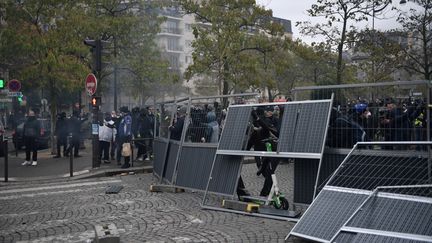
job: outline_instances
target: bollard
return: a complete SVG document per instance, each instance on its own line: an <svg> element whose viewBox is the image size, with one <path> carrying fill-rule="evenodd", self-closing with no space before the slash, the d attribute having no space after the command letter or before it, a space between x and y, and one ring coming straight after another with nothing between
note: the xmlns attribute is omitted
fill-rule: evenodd
<svg viewBox="0 0 432 243"><path fill-rule="evenodd" d="M7 182L8 182L8 140L3 138L3 142L4 156L4 170L5 168L4 177L4 181Z"/></svg>
<svg viewBox="0 0 432 243"><path fill-rule="evenodd" d="M131 141L131 147L130 145L131 149L131 155L130 159L131 167L133 167L134 157L134 149L133 149L135 145L133 138Z"/></svg>
<svg viewBox="0 0 432 243"><path fill-rule="evenodd" d="M71 142L72 142L72 138L73 137L69 136L67 138L68 149L70 149L69 153L70 171L70 177L73 177L73 162L74 154L73 154Z"/></svg>
<svg viewBox="0 0 432 243"><path fill-rule="evenodd" d="M15 154L17 158L18 156L18 144L17 140L18 140L16 137L15 141L14 146L15 144Z"/></svg>

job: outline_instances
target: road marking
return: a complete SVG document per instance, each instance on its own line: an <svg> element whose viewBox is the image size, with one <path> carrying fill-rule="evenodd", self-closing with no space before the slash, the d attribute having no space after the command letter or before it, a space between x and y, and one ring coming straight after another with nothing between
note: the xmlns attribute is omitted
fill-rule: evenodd
<svg viewBox="0 0 432 243"><path fill-rule="evenodd" d="M59 194L68 193L76 193L84 191L86 191L89 189L74 189L70 190L56 191L49 192L45 192L31 193L16 195L4 196L0 197L0 200L8 200L17 199L25 197L29 197L44 196ZM106 188L104 187L91 187L92 190Z"/></svg>
<svg viewBox="0 0 432 243"><path fill-rule="evenodd" d="M103 184L114 183L119 182L123 182L120 180L109 180L107 181L94 182L76 183L72 184L47 186L30 188L14 189L2 191L0 191L0 194L17 193L46 190L55 189L73 188L71 187L89 186Z"/></svg>

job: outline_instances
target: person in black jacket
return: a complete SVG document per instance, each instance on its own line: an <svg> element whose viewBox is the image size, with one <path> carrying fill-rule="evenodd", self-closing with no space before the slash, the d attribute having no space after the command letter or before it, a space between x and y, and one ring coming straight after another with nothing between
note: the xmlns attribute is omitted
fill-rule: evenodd
<svg viewBox="0 0 432 243"><path fill-rule="evenodd" d="M67 122L69 134L72 136L71 146L66 152L66 156L68 156L72 149L73 148L74 157L81 157L79 154L80 141L81 125L83 121L79 119L79 113L78 111L74 111L72 117L71 116Z"/></svg>
<svg viewBox="0 0 432 243"><path fill-rule="evenodd" d="M169 128L171 133L170 136L171 139L179 141L181 138L183 128L186 114L186 107L181 107L178 111L176 122L171 126Z"/></svg>
<svg viewBox="0 0 432 243"><path fill-rule="evenodd" d="M150 114L148 109L142 109L141 112L140 122L139 129L139 136L141 140L139 142L140 146L138 152L137 157L139 161L145 160L150 158L150 154L149 154L152 148L151 143L152 138L153 140L154 126L154 117Z"/></svg>
<svg viewBox="0 0 432 243"><path fill-rule="evenodd" d="M254 110L252 113L254 132L255 133L251 138L248 144L248 150L253 146L255 151L267 151L266 143L268 142L272 144L272 151L276 151L276 141L279 135L278 126L278 120L273 117L273 106L268 106L264 108L264 116L259 116ZM264 157L258 170L257 175L262 174L265 178L264 184L260 193L260 196L268 196L271 190L273 183L271 176L275 171L279 162L278 158Z"/></svg>
<svg viewBox="0 0 432 243"><path fill-rule="evenodd" d="M67 122L66 118L66 114L67 113L63 112L62 113L58 115L58 118L56 124L55 132L57 143L57 152L56 156L53 157L56 158L60 158L61 156L61 146L63 146L63 153L64 157L66 155L67 143L67 136L68 130L66 122Z"/></svg>
<svg viewBox="0 0 432 243"><path fill-rule="evenodd" d="M26 158L22 165L29 165L36 166L37 164L37 139L38 137L43 135L43 131L42 131L40 122L36 119L34 111L30 110L28 114L28 117L23 127L24 137L23 136L25 146ZM30 160L30 153L32 150L32 163Z"/></svg>

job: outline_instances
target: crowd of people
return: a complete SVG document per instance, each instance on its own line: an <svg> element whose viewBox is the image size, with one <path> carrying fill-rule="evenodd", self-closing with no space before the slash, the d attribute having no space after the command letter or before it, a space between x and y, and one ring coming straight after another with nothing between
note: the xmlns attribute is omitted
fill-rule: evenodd
<svg viewBox="0 0 432 243"><path fill-rule="evenodd" d="M333 108L328 135L328 146L336 148L352 148L355 143L363 141L426 141L427 136L426 131L427 124L426 113L426 106L424 101L420 99L398 100L391 98L369 102L362 100L351 101L350 103L343 106L339 105ZM387 145L382 148L389 149L393 149L396 147ZM396 146L401 149L408 148L408 146ZM421 146L417 146L416 149L421 149Z"/></svg>
<svg viewBox="0 0 432 243"><path fill-rule="evenodd" d="M153 106L148 106L150 107L142 108L136 107L129 111L128 107L121 107L118 114L115 111L104 113L103 118L99 125L99 148L101 160L105 163L110 163L110 160L114 160L123 168L129 168L130 164L131 156L130 152L126 152L126 150L130 150L131 143L135 145L137 149L136 159L140 161L149 160L152 155L152 144L155 133L157 121ZM121 162L122 158L124 158L123 165Z"/></svg>

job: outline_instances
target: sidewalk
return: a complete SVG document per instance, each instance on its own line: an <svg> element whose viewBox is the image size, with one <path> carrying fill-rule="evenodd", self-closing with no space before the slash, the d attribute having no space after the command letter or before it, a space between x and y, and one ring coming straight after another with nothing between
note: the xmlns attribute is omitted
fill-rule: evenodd
<svg viewBox="0 0 432 243"><path fill-rule="evenodd" d="M33 180L55 178L63 178L70 177L70 162L69 157L53 158L54 155L51 154L51 149L38 150L38 166L22 166L21 164L25 159L25 151L20 150L17 158L14 151L9 151L8 172L8 181L14 181ZM92 146L87 144L85 149L80 149L79 154L83 157L73 158L73 173L74 177L84 178L88 177L103 176L109 174L113 174L127 172L152 171L152 161L133 161L133 167L126 169L121 169L114 160L109 164L101 163L100 168L92 168ZM5 171L4 157L0 157L0 181L4 181Z"/></svg>

